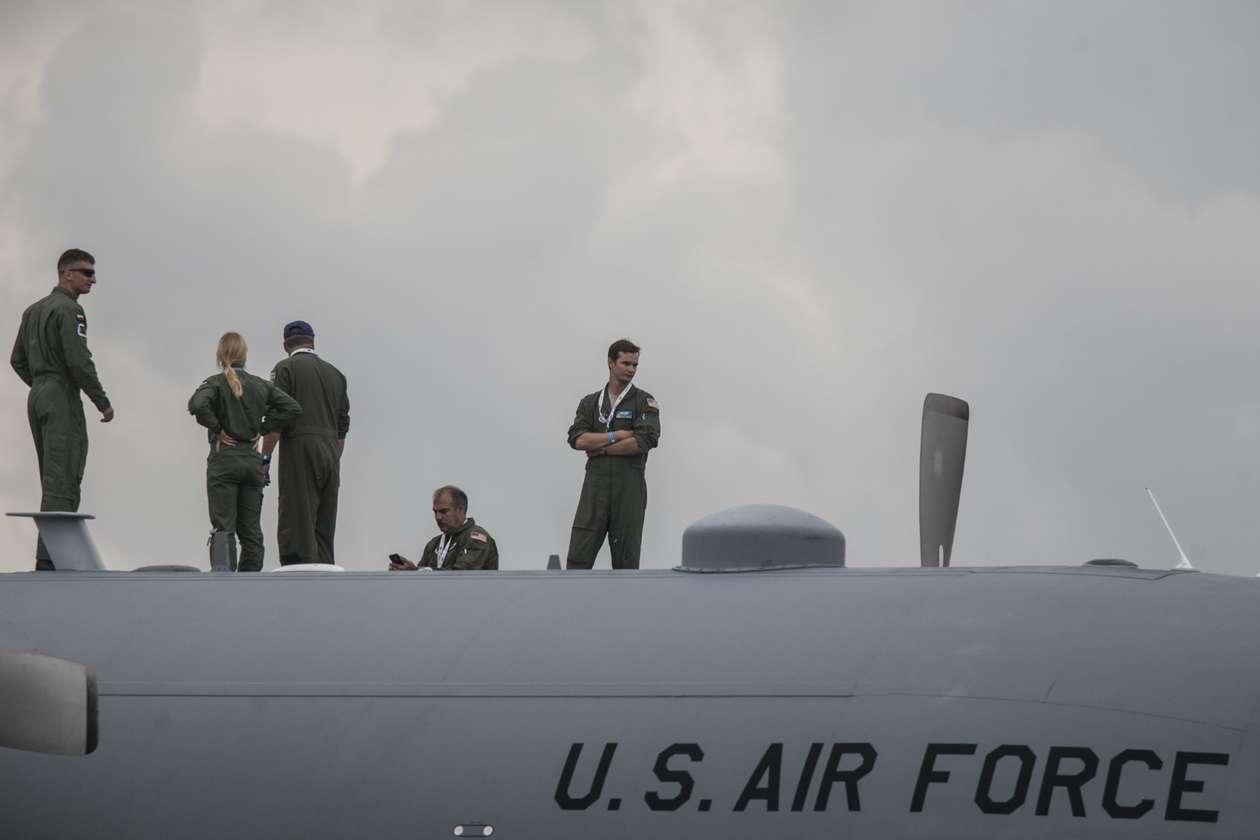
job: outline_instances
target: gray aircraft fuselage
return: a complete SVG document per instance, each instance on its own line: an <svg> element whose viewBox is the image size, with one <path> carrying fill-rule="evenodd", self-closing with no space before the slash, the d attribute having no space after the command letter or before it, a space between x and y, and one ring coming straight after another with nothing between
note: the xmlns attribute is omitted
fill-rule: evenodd
<svg viewBox="0 0 1260 840"><path fill-rule="evenodd" d="M823 569L701 575L679 571L317 574L37 573L0 575L0 647L64 657L95 668L99 689L99 748L89 756L61 757L0 749L0 836L19 838L435 838L478 835L489 825L497 838L851 838L1022 838L1255 838L1260 830L1260 745L1256 740L1260 674L1260 581L1222 576L1109 567L973 569Z"/></svg>

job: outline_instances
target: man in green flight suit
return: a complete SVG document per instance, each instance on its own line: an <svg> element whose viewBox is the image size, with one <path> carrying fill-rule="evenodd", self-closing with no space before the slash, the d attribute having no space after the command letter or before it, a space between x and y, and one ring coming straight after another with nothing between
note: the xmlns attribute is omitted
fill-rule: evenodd
<svg viewBox="0 0 1260 840"><path fill-rule="evenodd" d="M30 388L27 407L41 478L41 511L78 511L88 448L88 437L80 392L86 394L102 415L101 422L111 422L115 412L100 382L87 341L87 319L78 298L89 293L95 282L95 258L85 250L71 249L64 252L57 263L58 283L49 295L25 309L11 356L11 366ZM42 540L37 541L36 570L55 569Z"/></svg>
<svg viewBox="0 0 1260 840"><path fill-rule="evenodd" d="M288 356L274 367L271 378L274 384L295 399L302 408L301 414L281 430L264 437L263 455L269 458L278 441L280 445L278 532L278 551L281 565L308 563L334 564L334 539L340 478L340 461L350 423L346 378L338 369L315 354L313 327L301 320L288 323L284 329L284 348Z"/></svg>
<svg viewBox="0 0 1260 840"><path fill-rule="evenodd" d="M568 434L569 445L587 455L585 476L571 534L566 564L569 569L591 569L606 534L609 540L612 569L638 569L647 496L645 468L649 450L657 446L660 434L659 405L651 395L631 384L638 368L640 348L625 338L610 345L607 356L609 378L606 387L581 399Z"/></svg>
<svg viewBox="0 0 1260 840"><path fill-rule="evenodd" d="M391 555L389 570L431 571L498 570L497 544L484 528L476 524L473 518L467 517L468 497L460 488L448 484L435 491L433 497L433 511L435 520L441 533L429 541L424 548L419 565L399 555Z"/></svg>

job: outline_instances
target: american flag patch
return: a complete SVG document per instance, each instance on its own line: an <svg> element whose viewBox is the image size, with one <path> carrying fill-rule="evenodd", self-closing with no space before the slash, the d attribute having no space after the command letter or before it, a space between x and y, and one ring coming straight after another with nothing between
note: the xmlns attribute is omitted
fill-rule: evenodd
<svg viewBox="0 0 1260 840"><path fill-rule="evenodd" d="M483 542L487 542L488 538L486 534L478 532L474 532L470 534L470 539L477 540Z"/></svg>
<svg viewBox="0 0 1260 840"><path fill-rule="evenodd" d="M647 399L647 406L652 409L659 411L659 407L657 401L654 399Z"/></svg>

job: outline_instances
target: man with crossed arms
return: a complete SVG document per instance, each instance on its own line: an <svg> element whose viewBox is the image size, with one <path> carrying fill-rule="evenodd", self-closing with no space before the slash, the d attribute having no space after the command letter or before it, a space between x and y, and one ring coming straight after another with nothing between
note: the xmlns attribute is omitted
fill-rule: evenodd
<svg viewBox="0 0 1260 840"><path fill-rule="evenodd" d="M631 384L638 368L640 348L628 339L621 339L610 345L607 356L609 376L606 386L580 400L568 436L569 446L586 454L585 476L571 534L566 564L568 569L591 569L607 534L613 569L638 569L647 496L645 468L649 450L657 446L660 435L660 408L651 394Z"/></svg>

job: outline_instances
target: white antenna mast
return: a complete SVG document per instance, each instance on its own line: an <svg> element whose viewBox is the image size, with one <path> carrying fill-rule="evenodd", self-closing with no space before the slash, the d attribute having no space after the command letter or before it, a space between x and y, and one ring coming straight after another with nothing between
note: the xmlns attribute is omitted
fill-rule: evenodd
<svg viewBox="0 0 1260 840"><path fill-rule="evenodd" d="M1180 560L1174 568L1178 570L1194 570L1195 568L1188 559L1151 489L1147 486L1146 491L1162 521L1180 556Z"/></svg>

